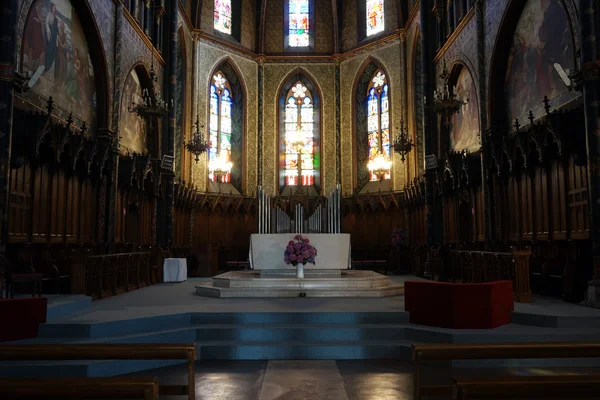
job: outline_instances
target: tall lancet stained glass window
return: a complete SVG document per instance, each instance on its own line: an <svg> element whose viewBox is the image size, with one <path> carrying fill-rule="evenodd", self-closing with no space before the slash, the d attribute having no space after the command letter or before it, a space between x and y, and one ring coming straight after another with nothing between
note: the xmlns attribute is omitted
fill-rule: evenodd
<svg viewBox="0 0 600 400"><path fill-rule="evenodd" d="M315 174L314 165L314 103L312 94L304 84L299 81L289 90L286 97L285 112L285 181L286 185L298 185L298 146L301 150L301 177L303 185L314 185Z"/></svg>
<svg viewBox="0 0 600 400"><path fill-rule="evenodd" d="M366 37L382 32L384 29L384 0L366 0Z"/></svg>
<svg viewBox="0 0 600 400"><path fill-rule="evenodd" d="M372 78L368 89L367 98L368 133L369 151L369 161L373 160L379 152L390 158L390 131L389 127L390 123L389 110L389 88L386 76L381 70L377 70ZM378 176L371 171L370 176L370 181L378 181ZM385 174L385 179L390 179L390 172Z"/></svg>
<svg viewBox="0 0 600 400"><path fill-rule="evenodd" d="M209 166L209 178L212 182L217 180L211 166L218 164L217 161L221 164L227 163L231 161L231 146L232 124L231 112L232 106L231 89L222 72L218 72L214 74L210 88L210 131ZM230 173L221 177L221 182L230 182Z"/></svg>
<svg viewBox="0 0 600 400"><path fill-rule="evenodd" d="M232 15L231 0L215 0L214 7L214 29L223 33L231 35L232 31L231 29Z"/></svg>
<svg viewBox="0 0 600 400"><path fill-rule="evenodd" d="M289 47L308 47L310 44L310 9L310 0L288 0L288 29Z"/></svg>

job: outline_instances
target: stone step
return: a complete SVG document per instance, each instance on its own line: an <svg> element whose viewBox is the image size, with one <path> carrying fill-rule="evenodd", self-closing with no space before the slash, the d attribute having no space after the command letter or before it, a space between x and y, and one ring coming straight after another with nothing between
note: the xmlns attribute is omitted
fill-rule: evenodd
<svg viewBox="0 0 600 400"><path fill-rule="evenodd" d="M213 287L226 288L244 288L295 289L333 289L372 288L383 288L392 285L392 283L387 276L366 271L354 271L350 278L347 273L343 273L339 276L333 277L306 276L302 279L292 276L266 277L251 271L241 271L237 272L226 273L213 278Z"/></svg>
<svg viewBox="0 0 600 400"><path fill-rule="evenodd" d="M279 287L275 288L264 287L258 288L254 287L248 288L233 288L215 287L212 282L200 284L195 286L197 295L210 297L229 298L266 298L270 297L277 298L308 297L363 297L367 298L395 296L404 294L404 287L401 285L391 285L383 287L365 288L356 287L336 288L325 287L311 288L283 288Z"/></svg>
<svg viewBox="0 0 600 400"><path fill-rule="evenodd" d="M391 359L410 360L412 356L412 342L396 341L359 341L355 342L333 341L312 343L289 341L264 343L256 342L203 341L198 343L201 354L200 358L204 360L347 360L370 359Z"/></svg>

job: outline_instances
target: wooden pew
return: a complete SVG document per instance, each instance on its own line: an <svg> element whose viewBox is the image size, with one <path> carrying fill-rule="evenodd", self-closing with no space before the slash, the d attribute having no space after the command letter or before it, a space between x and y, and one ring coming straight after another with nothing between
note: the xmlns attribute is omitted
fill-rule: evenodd
<svg viewBox="0 0 600 400"><path fill-rule="evenodd" d="M498 399L502 398L511 399L574 399L578 398L587 399L600 399L600 375L577 375L575 376L518 376L484 377L453 378L454 385L453 390L453 400Z"/></svg>
<svg viewBox="0 0 600 400"><path fill-rule="evenodd" d="M595 358L600 357L600 342L582 342L578 343L568 342L556 342L552 343L511 343L489 344L437 344L413 345L413 360L415 364L414 381L414 400L420 400L422 396L441 396L450 397L452 392L452 385L421 385L421 373L422 363L426 361L478 360L525 359L578 358Z"/></svg>
<svg viewBox="0 0 600 400"><path fill-rule="evenodd" d="M154 377L114 377L112 378L8 378L0 379L0 396L3 400L30 399L133 399L157 400L159 393L158 379Z"/></svg>
<svg viewBox="0 0 600 400"><path fill-rule="evenodd" d="M30 344L26 345L0 345L0 361L21 361L74 360L187 360L188 372L188 385L164 385L159 389L162 395L187 395L190 400L195 400L195 370L194 365L197 353L195 344Z"/></svg>

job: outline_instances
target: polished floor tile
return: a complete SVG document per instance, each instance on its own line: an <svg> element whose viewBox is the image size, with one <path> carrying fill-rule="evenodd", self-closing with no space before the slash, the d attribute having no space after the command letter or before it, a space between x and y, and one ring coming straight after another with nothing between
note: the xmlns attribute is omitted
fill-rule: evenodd
<svg viewBox="0 0 600 400"><path fill-rule="evenodd" d="M403 400L412 398L412 368L409 363L391 360L351 360L347 361L337 361L338 370L343 379L348 400Z"/></svg>
<svg viewBox="0 0 600 400"><path fill-rule="evenodd" d="M304 360L298 361L269 361L265 374L259 400L328 400L332 399L341 400L348 400L342 379L340 375L335 361L308 361Z"/></svg>

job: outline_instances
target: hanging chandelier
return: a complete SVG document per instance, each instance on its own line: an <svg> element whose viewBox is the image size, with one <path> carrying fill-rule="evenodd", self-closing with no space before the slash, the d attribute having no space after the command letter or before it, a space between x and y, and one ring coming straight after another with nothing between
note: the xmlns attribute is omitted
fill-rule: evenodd
<svg viewBox="0 0 600 400"><path fill-rule="evenodd" d="M397 128L398 134L394 141L393 146L394 152L401 155L401 161L404 162L406 155L413 149L414 145L408 135L405 126L404 122L401 118L399 128Z"/></svg>
<svg viewBox="0 0 600 400"><path fill-rule="evenodd" d="M209 169L213 174L216 181L217 179L222 183L224 179L230 173L233 165L232 162L228 161L224 155L222 155L209 162Z"/></svg>
<svg viewBox="0 0 600 400"><path fill-rule="evenodd" d="M203 132L204 125L200 126L198 115L195 124L196 129L194 133L190 142L185 143L186 150L195 156L195 162L198 163L200 155L206 152L210 148L210 144L205 138Z"/></svg>
<svg viewBox="0 0 600 400"><path fill-rule="evenodd" d="M447 126L450 124L450 116L459 112L462 106L468 103L469 99L461 99L456 93L456 86L453 87L451 92L449 82L450 74L447 68L445 60L444 59L443 69L440 78L443 83L443 89L436 89L434 92L434 108L438 113L443 114L444 122Z"/></svg>
<svg viewBox="0 0 600 400"><path fill-rule="evenodd" d="M392 166L392 162L386 154L379 152L368 164L368 169L377 176L380 182L384 180L386 175L390 170Z"/></svg>
<svg viewBox="0 0 600 400"><path fill-rule="evenodd" d="M158 79L152 64L150 72L150 89L146 88L142 91L142 103L135 103L133 100L131 106L127 108L129 112L138 114L140 117L147 118L156 117L160 118L168 113L173 104L172 99L169 103L163 99L160 93L155 88L158 82Z"/></svg>

